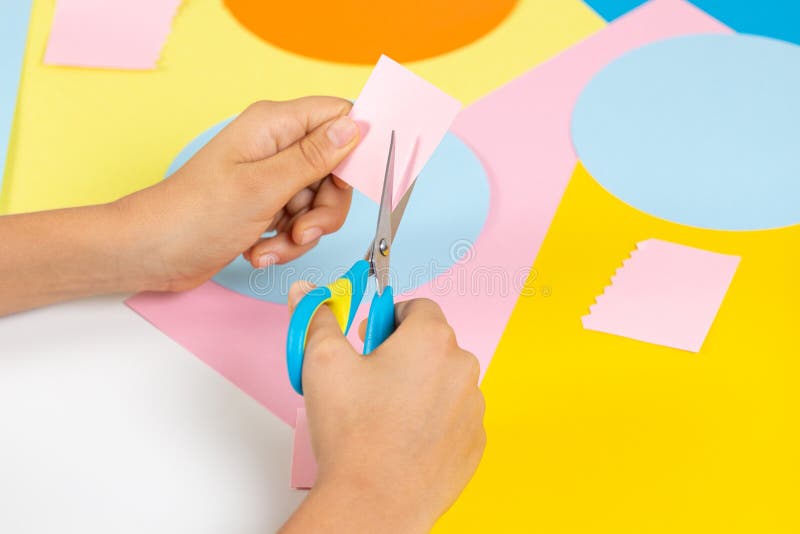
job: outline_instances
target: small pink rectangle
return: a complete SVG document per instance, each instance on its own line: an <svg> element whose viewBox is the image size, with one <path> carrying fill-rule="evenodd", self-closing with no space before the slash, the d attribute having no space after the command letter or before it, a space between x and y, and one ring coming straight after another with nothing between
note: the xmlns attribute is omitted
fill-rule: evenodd
<svg viewBox="0 0 800 534"><path fill-rule="evenodd" d="M380 202L391 134L394 129L396 146L395 161L395 178L393 198L396 204L428 161L450 127L461 107L461 103L386 56L382 55L362 90L349 115L359 126L361 133L361 141L354 151L333 172L376 202Z"/></svg>
<svg viewBox="0 0 800 534"><path fill-rule="evenodd" d="M640 242L612 279L612 283L590 308L590 314L582 318L584 328L694 352L699 352L736 271L740 258L655 239Z"/></svg>
<svg viewBox="0 0 800 534"><path fill-rule="evenodd" d="M171 23L182 0L58 0L44 60L45 64L67 66L143 70L156 68L163 45L171 29Z"/></svg>
<svg viewBox="0 0 800 534"><path fill-rule="evenodd" d="M305 408L298 408L294 436L291 479L292 488L302 490L312 488L316 479L317 471L317 466L311 443L310 435Z"/></svg>

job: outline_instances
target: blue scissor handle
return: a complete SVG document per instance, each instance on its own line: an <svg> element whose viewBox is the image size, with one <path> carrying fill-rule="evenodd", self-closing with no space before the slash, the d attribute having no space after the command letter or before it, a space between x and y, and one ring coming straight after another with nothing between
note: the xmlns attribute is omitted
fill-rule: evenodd
<svg viewBox="0 0 800 534"><path fill-rule="evenodd" d="M294 390L301 395L303 394L302 381L302 372L306 339L309 327L314 315L321 305L326 304L331 308L343 333L347 334L351 326L357 310L363 298L369 276L369 262L365 260L358 260L345 275L328 286L315 288L305 295L298 304L290 319L287 337L286 354L287 368L290 382Z"/></svg>
<svg viewBox="0 0 800 534"><path fill-rule="evenodd" d="M381 294L376 293L372 300L367 321L363 354L369 354L389 337L395 331L395 312L393 296L393 292L391 286L387 286Z"/></svg>

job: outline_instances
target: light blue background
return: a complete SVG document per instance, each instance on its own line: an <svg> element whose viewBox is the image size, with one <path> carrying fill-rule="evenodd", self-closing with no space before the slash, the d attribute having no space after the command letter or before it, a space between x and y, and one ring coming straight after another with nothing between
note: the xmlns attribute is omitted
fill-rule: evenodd
<svg viewBox="0 0 800 534"><path fill-rule="evenodd" d="M780 227L800 223L800 46L762 37L735 35L697 35L666 40L630 52L605 68L586 86L575 107L572 120L572 137L578 156L592 176L615 196L647 213L679 223L713 229L742 230Z"/></svg>
<svg viewBox="0 0 800 534"><path fill-rule="evenodd" d="M394 293L398 294L411 290L440 274L466 253L483 228L489 209L489 188L486 173L474 153L455 135L448 133L420 174L393 245L391 262ZM336 233L323 237L316 247L296 261L256 271L240 256L214 277L214 281L241 294L267 301L285 303L289 284L301 278L308 279L319 285L328 284L343 274L358 259L363 257L375 232L378 205L355 190L350 212L343 227ZM177 157L167 172L167 177L179 168L227 124L228 120L211 128L192 141ZM370 299L374 288L370 287L365 297Z"/></svg>
<svg viewBox="0 0 800 534"><path fill-rule="evenodd" d="M13 122L28 30L31 7L31 0L0 0L0 189L1 187L5 170L9 139Z"/></svg>

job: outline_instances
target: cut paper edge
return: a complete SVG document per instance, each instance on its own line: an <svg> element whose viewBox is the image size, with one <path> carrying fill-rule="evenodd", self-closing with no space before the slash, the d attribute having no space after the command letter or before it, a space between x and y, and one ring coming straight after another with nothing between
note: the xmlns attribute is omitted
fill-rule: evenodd
<svg viewBox="0 0 800 534"><path fill-rule="evenodd" d="M378 60L369 75L352 107L349 115L361 130L361 139L357 147L331 172L377 203L381 200L382 185L391 130L395 132L395 177L392 208L394 208L425 167L463 109L462 103L426 79L384 54Z"/></svg>
<svg viewBox="0 0 800 534"><path fill-rule="evenodd" d="M589 313L581 317L582 326L586 329L644 342L696 353L700 351L723 303L741 260L740 256L721 253L663 240L651 238L637 243L634 249L616 270L610 281L589 307ZM615 313L620 313L619 307L621 302L623 315L636 312L636 302L630 300L630 286L635 288L643 283L640 277L652 270L658 275L658 269L653 269L653 262L663 266L663 259L656 256L653 260L646 252L657 245L667 251L670 247L680 260L680 253L697 256L688 258L682 267L693 264L708 267L715 259L717 263L711 271L702 272L696 281L703 282L702 278L711 275L719 275L716 288L711 287L708 295L702 296L698 302L680 302L684 306L695 305L690 309L705 308L705 315L697 316L693 325L678 326L668 333L665 325L669 323L668 313L651 316L649 328L640 323L626 328L624 318L615 317ZM650 305L669 311L670 301ZM645 280L645 287L659 280ZM654 311L644 306L640 312ZM700 256L706 256L702 262Z"/></svg>

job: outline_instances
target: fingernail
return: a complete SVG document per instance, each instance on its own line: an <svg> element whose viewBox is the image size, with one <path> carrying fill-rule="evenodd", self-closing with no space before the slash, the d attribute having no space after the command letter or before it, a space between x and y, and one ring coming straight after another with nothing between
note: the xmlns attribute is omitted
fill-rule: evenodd
<svg viewBox="0 0 800 534"><path fill-rule="evenodd" d="M342 116L329 125L327 132L328 137L335 147L341 148L347 145L358 133L358 129L355 123L347 116Z"/></svg>
<svg viewBox="0 0 800 534"><path fill-rule="evenodd" d="M266 253L259 256L257 263L258 268L264 268L270 266L274 264L278 261L278 256L273 253Z"/></svg>
<svg viewBox="0 0 800 534"><path fill-rule="evenodd" d="M302 232L300 241L299 245L305 245L310 243L320 238L323 232L320 228L309 228Z"/></svg>

